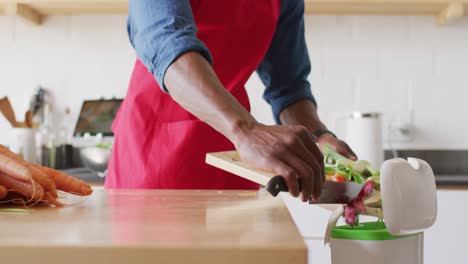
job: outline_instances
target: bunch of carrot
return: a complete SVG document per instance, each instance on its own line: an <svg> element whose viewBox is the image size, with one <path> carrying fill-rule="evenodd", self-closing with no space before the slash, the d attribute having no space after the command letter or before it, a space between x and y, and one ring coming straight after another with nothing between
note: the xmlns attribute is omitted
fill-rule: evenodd
<svg viewBox="0 0 468 264"><path fill-rule="evenodd" d="M9 202L16 203L22 203L28 205L32 205L41 203L60 207L64 205L58 201L58 191L68 192L76 195L85 196L90 195L93 191L90 185L85 182L59 171L32 163L26 161L14 153L4 146L0 144L0 204Z"/></svg>

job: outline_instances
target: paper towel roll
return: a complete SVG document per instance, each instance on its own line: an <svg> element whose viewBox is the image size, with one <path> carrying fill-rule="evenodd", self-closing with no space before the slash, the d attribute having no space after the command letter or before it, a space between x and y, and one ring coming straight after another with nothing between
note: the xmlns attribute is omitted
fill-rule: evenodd
<svg viewBox="0 0 468 264"><path fill-rule="evenodd" d="M355 112L347 117L346 122L345 140L358 156L358 158L369 161L374 167L379 168L383 162L384 158L383 142L382 137L382 128L381 113L361 113Z"/></svg>

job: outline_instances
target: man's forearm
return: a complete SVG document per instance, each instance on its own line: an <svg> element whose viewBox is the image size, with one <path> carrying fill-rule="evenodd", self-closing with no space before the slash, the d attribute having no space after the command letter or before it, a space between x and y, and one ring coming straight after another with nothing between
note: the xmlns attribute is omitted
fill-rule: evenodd
<svg viewBox="0 0 468 264"><path fill-rule="evenodd" d="M302 201L309 201L311 196L317 199L320 195L325 177L324 172L323 157L313 139L304 127L296 126L269 126L258 123L250 114L222 85L208 62L196 52L189 52L178 58L167 70L163 81L173 99L188 111L227 137L234 145L241 159L257 169L271 171L276 175L282 175L288 187L290 193L296 197L301 193ZM302 183L300 189L298 185L298 181Z"/></svg>
<svg viewBox="0 0 468 264"><path fill-rule="evenodd" d="M318 115L316 106L312 102L308 100L301 100L297 102L288 106L280 113L279 118L283 125L300 125L306 127L309 132L311 133L316 130L322 128L327 128L320 120Z"/></svg>
<svg viewBox="0 0 468 264"><path fill-rule="evenodd" d="M209 63L197 52L188 52L177 59L167 70L164 80L165 84L173 99L185 109L224 135L232 142L234 142L237 131L242 129L251 125L255 120L251 115L222 85Z"/></svg>

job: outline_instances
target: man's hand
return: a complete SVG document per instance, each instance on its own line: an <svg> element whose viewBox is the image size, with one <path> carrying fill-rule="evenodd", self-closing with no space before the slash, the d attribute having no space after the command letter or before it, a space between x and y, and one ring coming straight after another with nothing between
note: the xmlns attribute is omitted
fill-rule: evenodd
<svg viewBox="0 0 468 264"><path fill-rule="evenodd" d="M323 158L322 154L305 127L301 126L268 126L255 122L245 126L241 126L237 129L234 144L242 160L259 169L271 171L283 176L288 186L290 193L296 197L301 193L301 200L304 202L309 201L310 197L318 198L320 194L325 180ZM299 190L298 181L301 182L302 190Z"/></svg>
<svg viewBox="0 0 468 264"><path fill-rule="evenodd" d="M356 155L352 150L347 143L337 138L330 134L325 133L316 139L317 143L320 147L321 150L323 151L325 145L328 145L331 149L347 158L351 159L352 160L357 160L357 156Z"/></svg>

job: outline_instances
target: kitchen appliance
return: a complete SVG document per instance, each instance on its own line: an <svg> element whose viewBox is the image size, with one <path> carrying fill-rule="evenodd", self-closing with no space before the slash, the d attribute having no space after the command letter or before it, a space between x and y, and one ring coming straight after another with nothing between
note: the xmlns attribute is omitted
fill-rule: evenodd
<svg viewBox="0 0 468 264"><path fill-rule="evenodd" d="M384 159L384 154L382 134L382 122L380 113L368 113L354 112L346 117L345 122L345 135L344 139L349 145L360 159L367 160L376 167L380 167Z"/></svg>
<svg viewBox="0 0 468 264"><path fill-rule="evenodd" d="M123 100L121 99L114 99L106 100L103 99L99 100L87 100L83 102L79 116L78 120L75 127L74 134L76 136L81 136L85 134L95 135L100 134L104 136L113 136L113 131L112 133L111 126L113 121Z"/></svg>
<svg viewBox="0 0 468 264"><path fill-rule="evenodd" d="M111 127L123 99L117 99L113 98L108 100L104 99L96 100L85 100L82 105L78 120L73 133L74 136L73 141L73 146L79 150L79 156L80 160L84 166L91 170L92 174L100 177L104 177L106 173L107 167L110 157L113 140L113 134ZM80 172L80 177L85 174Z"/></svg>

